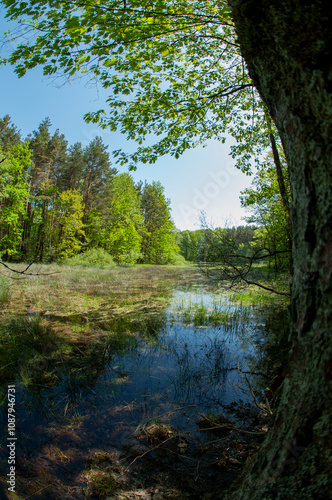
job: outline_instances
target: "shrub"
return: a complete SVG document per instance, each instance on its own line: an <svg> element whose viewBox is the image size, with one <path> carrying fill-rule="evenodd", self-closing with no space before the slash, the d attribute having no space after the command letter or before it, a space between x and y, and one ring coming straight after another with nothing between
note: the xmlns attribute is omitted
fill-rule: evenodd
<svg viewBox="0 0 332 500"><path fill-rule="evenodd" d="M189 263L186 260L183 256L177 253L173 253L170 257L168 262L169 264L179 266L184 265L188 266Z"/></svg>
<svg viewBox="0 0 332 500"><path fill-rule="evenodd" d="M70 266L95 267L99 267L101 268L115 266L114 260L110 254L101 248L93 248L81 254L79 254L65 261L64 264Z"/></svg>

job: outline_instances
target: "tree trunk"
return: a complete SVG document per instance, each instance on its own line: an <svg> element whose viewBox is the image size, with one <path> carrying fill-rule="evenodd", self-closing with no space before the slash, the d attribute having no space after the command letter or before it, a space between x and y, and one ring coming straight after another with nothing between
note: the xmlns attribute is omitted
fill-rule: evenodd
<svg viewBox="0 0 332 500"><path fill-rule="evenodd" d="M328 483L332 468L331 451L331 425L332 391L331 382L332 350L330 341L332 320L331 240L332 214L332 105L331 101L332 79L332 32L331 27L332 1L287 0L229 0L242 51L252 78L269 110L281 136L288 164L292 191L291 217L293 240L293 279L291 312L292 318L291 336L293 344L277 411L271 428L258 454L251 460L239 481L222 497L228 500L283 499L330 499L332 487Z"/></svg>

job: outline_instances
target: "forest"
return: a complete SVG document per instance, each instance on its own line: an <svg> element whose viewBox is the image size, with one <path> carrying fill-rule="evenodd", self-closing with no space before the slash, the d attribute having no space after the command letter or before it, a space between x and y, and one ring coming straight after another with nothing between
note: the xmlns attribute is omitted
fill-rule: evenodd
<svg viewBox="0 0 332 500"><path fill-rule="evenodd" d="M96 137L85 149L79 142L70 146L63 135L58 131L50 133L51 122L46 118L28 138L23 139L8 115L0 121L0 163L1 175L0 198L0 250L3 260L33 262L59 262L94 248L102 249L109 253L117 264L132 264L138 261L143 263L166 264L176 260L175 227L171 218L170 203L165 197L163 188L159 182L135 184L129 173L120 174L111 165L110 156L100 137Z"/></svg>
<svg viewBox="0 0 332 500"><path fill-rule="evenodd" d="M289 271L289 227L272 158L268 155L253 180L252 187L241 194L242 205L248 209L247 225L236 228L210 228L205 221L201 220L202 229L195 231L178 231L172 221L170 203L165 197L163 187L159 182L135 184L129 173L118 174L116 167L112 167L110 156L101 138L97 137L85 148L79 143L70 146L63 135L58 130L52 135L50 118L45 119L36 130L26 138L22 138L18 129L7 115L0 120L1 185L0 190L0 252L4 261L47 262L62 262L93 249L104 249L117 264L126 265L137 263L163 264L191 262L218 262L233 254L256 263L264 263L278 271ZM283 167L287 179L287 168L285 162ZM290 196L289 187L286 195Z"/></svg>

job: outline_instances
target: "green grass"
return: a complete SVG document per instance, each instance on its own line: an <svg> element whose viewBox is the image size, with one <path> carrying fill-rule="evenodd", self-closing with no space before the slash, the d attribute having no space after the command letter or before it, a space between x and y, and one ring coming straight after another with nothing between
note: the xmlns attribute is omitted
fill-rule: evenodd
<svg viewBox="0 0 332 500"><path fill-rule="evenodd" d="M0 380L14 381L21 374L24 380L29 380L28 371L28 366L35 366L46 357L51 355L55 347L55 337L50 328L42 323L40 317L12 317L3 322L0 326L0 357L1 361L0 374Z"/></svg>
<svg viewBox="0 0 332 500"><path fill-rule="evenodd" d="M202 326L216 326L219 324L228 325L232 325L236 323L248 321L251 314L251 307L248 305L231 304L223 297L217 296L212 298L211 304L207 305L202 302L194 302L190 301L186 303L182 302L175 307L175 315L181 318L184 323L188 324L192 324L197 327Z"/></svg>
<svg viewBox="0 0 332 500"><path fill-rule="evenodd" d="M0 304L4 304L8 302L9 302L11 294L9 285L8 280L5 276L0 275Z"/></svg>
<svg viewBox="0 0 332 500"><path fill-rule="evenodd" d="M244 287L236 291L230 292L229 298L233 302L243 306L248 305L256 306L257 305L263 306L264 305L269 306L279 304L285 304L285 305L289 303L289 298L285 296L279 295L268 291L256 286L252 286L248 287Z"/></svg>

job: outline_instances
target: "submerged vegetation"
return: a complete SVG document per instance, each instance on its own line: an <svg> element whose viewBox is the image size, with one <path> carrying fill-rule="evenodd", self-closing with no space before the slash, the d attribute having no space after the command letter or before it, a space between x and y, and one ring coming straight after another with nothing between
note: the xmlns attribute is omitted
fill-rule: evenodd
<svg viewBox="0 0 332 500"><path fill-rule="evenodd" d="M42 385L48 377L46 366L51 359L53 351L56 349L56 337L49 326L42 322L38 316L32 317L19 317L13 316L4 321L0 326L0 357L1 361L0 372L0 382L13 382L18 378L25 381L29 366L33 367L38 384ZM40 364L39 368L36 366Z"/></svg>
<svg viewBox="0 0 332 500"><path fill-rule="evenodd" d="M10 289L8 279L6 279L6 277L0 275L0 304L2 304L8 302L10 298Z"/></svg>

